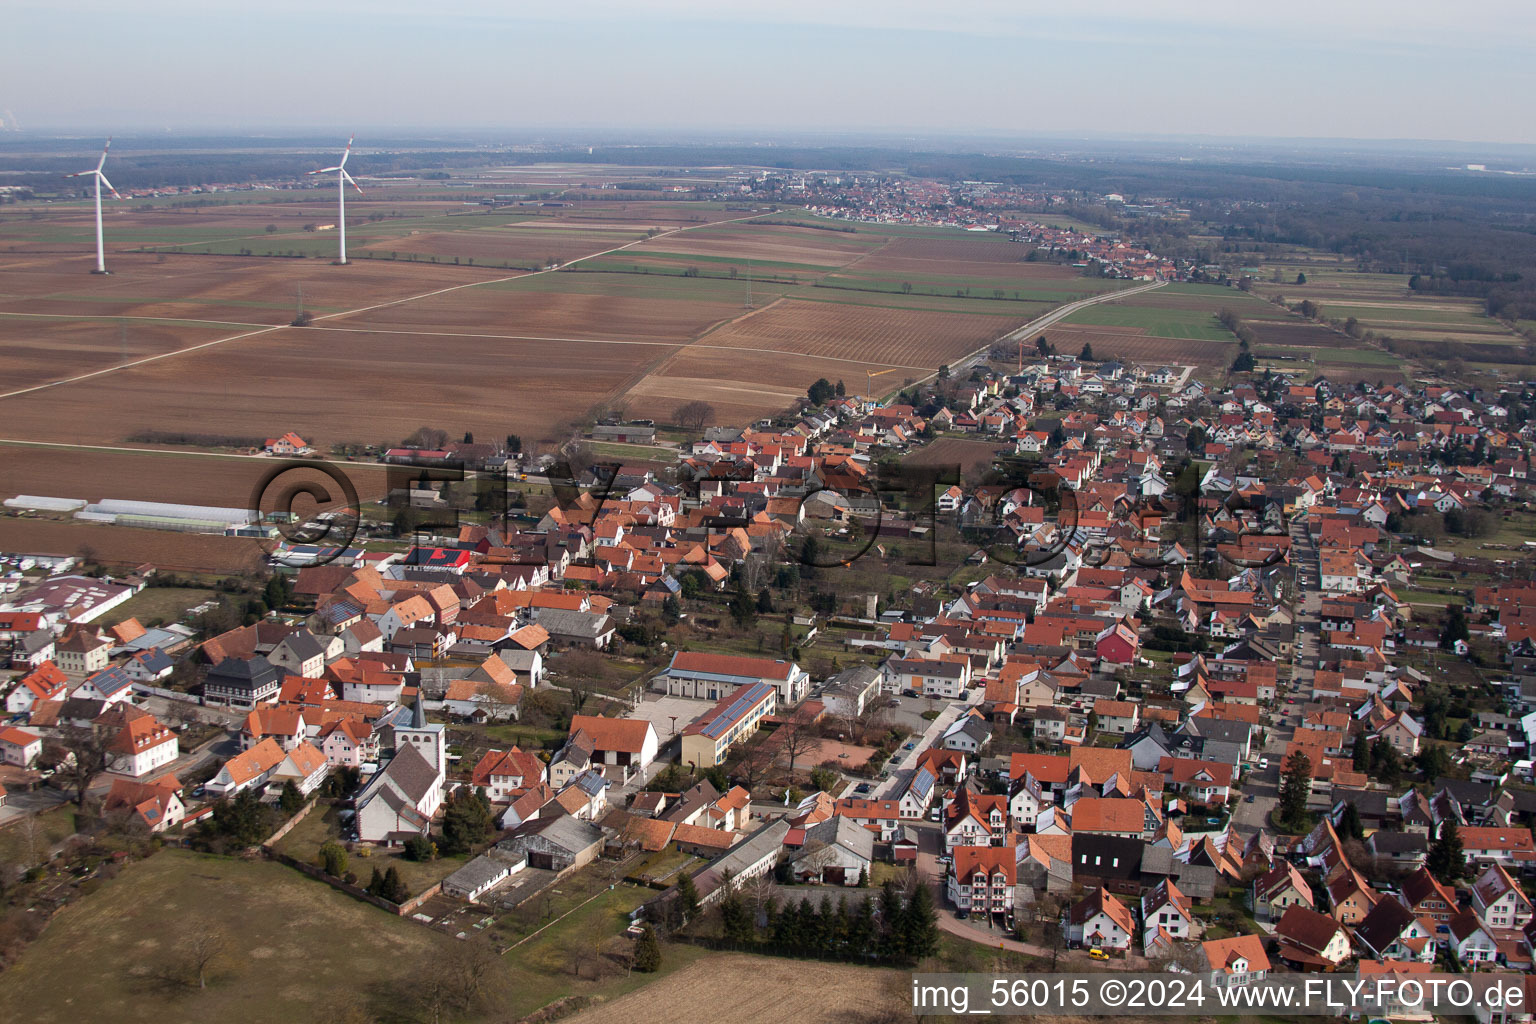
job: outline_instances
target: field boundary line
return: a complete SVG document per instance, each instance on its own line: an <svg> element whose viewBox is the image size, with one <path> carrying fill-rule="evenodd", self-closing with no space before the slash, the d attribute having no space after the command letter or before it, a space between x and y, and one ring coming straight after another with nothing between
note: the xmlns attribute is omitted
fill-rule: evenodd
<svg viewBox="0 0 1536 1024"><path fill-rule="evenodd" d="M502 283L557 272L560 268L628 249L643 242L709 226L705 224L683 226L659 233L649 238L643 237L616 247L578 257L557 266L538 271L518 273L501 277L449 286L410 296L314 317L314 323L352 316L471 288ZM80 382L124 370L291 328L291 323L265 327L210 341L172 352L159 354L54 381L1 393L0 400L38 392L62 385ZM758 219L769 214L758 213L747 217L711 223L736 223Z"/></svg>

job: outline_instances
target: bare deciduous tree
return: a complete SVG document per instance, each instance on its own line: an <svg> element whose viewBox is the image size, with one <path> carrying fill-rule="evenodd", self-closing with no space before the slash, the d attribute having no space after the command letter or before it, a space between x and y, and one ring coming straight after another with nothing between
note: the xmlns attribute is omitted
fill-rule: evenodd
<svg viewBox="0 0 1536 1024"><path fill-rule="evenodd" d="M496 971L502 961L485 940L467 939L455 943L434 957L423 972L413 972L410 981L410 988L421 1016L431 1024L442 1024L447 1020L454 1019L494 1001Z"/></svg>
<svg viewBox="0 0 1536 1024"><path fill-rule="evenodd" d="M205 922L199 922L186 931L174 950L174 970L167 975L167 980L174 979L189 987L194 986L200 989L206 989L209 976L222 964L232 945L228 935L221 927Z"/></svg>
<svg viewBox="0 0 1536 1024"><path fill-rule="evenodd" d="M795 764L798 758L807 753L816 743L816 738L809 730L796 723L791 722L780 728L783 733L782 747L783 753L788 757L789 784L793 786L795 779Z"/></svg>
<svg viewBox="0 0 1536 1024"><path fill-rule="evenodd" d="M673 416L675 422L683 428L699 432L706 425L714 419L716 412L713 406L706 402L699 400L695 400L679 405L675 410Z"/></svg>
<svg viewBox="0 0 1536 1024"><path fill-rule="evenodd" d="M58 767L59 774L76 790L77 807L84 810L90 786L108 767L110 756L109 749L110 737L100 728L71 727L62 731L47 759Z"/></svg>

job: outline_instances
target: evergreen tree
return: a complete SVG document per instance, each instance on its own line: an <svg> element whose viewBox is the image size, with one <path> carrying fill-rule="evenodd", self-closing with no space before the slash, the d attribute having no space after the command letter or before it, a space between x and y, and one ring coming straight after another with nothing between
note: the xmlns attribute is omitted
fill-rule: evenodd
<svg viewBox="0 0 1536 1024"><path fill-rule="evenodd" d="M461 786L448 796L444 811L442 852L449 855L468 853L488 840L496 831L489 801L482 792L475 791L466 786Z"/></svg>
<svg viewBox="0 0 1536 1024"><path fill-rule="evenodd" d="M1449 884L1467 875L1463 845L1455 818L1447 818L1441 827L1439 836L1432 842L1428 853L1427 868L1441 882Z"/></svg>
<svg viewBox="0 0 1536 1024"><path fill-rule="evenodd" d="M874 904L870 895L866 892L849 918L847 933L848 948L859 955L873 948L876 935L876 924L874 918Z"/></svg>
<svg viewBox="0 0 1536 1024"><path fill-rule="evenodd" d="M846 914L840 898L834 907L829 895L824 894L820 904L818 915L822 923L823 941L823 949L833 952L840 951L846 936Z"/></svg>
<svg viewBox="0 0 1536 1024"><path fill-rule="evenodd" d="M653 973L659 969L662 960L660 944L653 927L649 924L645 924L635 946L633 963L634 969L646 973Z"/></svg>
<svg viewBox="0 0 1536 1024"><path fill-rule="evenodd" d="M365 890L369 894L375 896L382 896L385 879L379 868L374 866L370 880Z"/></svg>
<svg viewBox="0 0 1536 1024"><path fill-rule="evenodd" d="M906 951L905 908L901 895L893 883L887 882L882 889L880 901L880 917L881 933L878 947L881 957L887 959L899 959L904 956Z"/></svg>
<svg viewBox="0 0 1536 1024"><path fill-rule="evenodd" d="M756 603L743 587L738 586L731 599L729 605L730 614L738 626L744 628L750 625L755 621L757 613Z"/></svg>
<svg viewBox="0 0 1536 1024"><path fill-rule="evenodd" d="M693 921L698 915L700 907L698 890L691 876L684 873L677 884L677 890L679 906L685 921Z"/></svg>
<svg viewBox="0 0 1536 1024"><path fill-rule="evenodd" d="M799 915L795 905L788 905L778 912L774 920L771 935L772 941L780 951L788 953L798 952L803 944Z"/></svg>
<svg viewBox="0 0 1536 1024"><path fill-rule="evenodd" d="M410 893L396 866L391 865L385 875L381 891L383 898L397 904L401 904L410 898Z"/></svg>
<svg viewBox="0 0 1536 1024"><path fill-rule="evenodd" d="M346 851L340 844L334 841L328 841L320 847L319 854L324 871L333 877L340 878L345 874L348 858Z"/></svg>
<svg viewBox="0 0 1536 1024"><path fill-rule="evenodd" d="M751 914L738 892L732 886L721 901L720 910L724 936L727 940L740 946L750 945L754 936L754 927Z"/></svg>
<svg viewBox="0 0 1536 1024"><path fill-rule="evenodd" d="M1279 824L1296 831L1302 829L1307 821L1307 800L1310 793L1312 766L1309 758L1298 750L1286 761L1282 774L1279 792Z"/></svg>
<svg viewBox="0 0 1536 1024"><path fill-rule="evenodd" d="M823 951L825 943L825 932L823 920L815 905L811 903L809 896L804 896L801 901L797 911L800 918L802 937L802 950L817 954Z"/></svg>
<svg viewBox="0 0 1536 1024"><path fill-rule="evenodd" d="M1445 649L1453 649L1456 641L1469 641L1470 635L1464 609L1458 605L1448 606L1440 639L1440 646Z"/></svg>
<svg viewBox="0 0 1536 1024"><path fill-rule="evenodd" d="M279 807L284 813L292 815L302 808L304 800L293 780L289 779L284 782L279 799Z"/></svg>
<svg viewBox="0 0 1536 1024"><path fill-rule="evenodd" d="M756 612L766 614L773 612L773 602L771 592L767 586L760 589L756 597Z"/></svg>
<svg viewBox="0 0 1536 1024"><path fill-rule="evenodd" d="M1352 760L1354 771L1365 774L1370 774L1371 764L1369 741L1368 735L1363 731L1356 734L1353 743Z"/></svg>
<svg viewBox="0 0 1536 1024"><path fill-rule="evenodd" d="M906 956L915 962L936 954L938 946L937 914L930 891L926 885L919 884L908 901L903 920L904 943Z"/></svg>
<svg viewBox="0 0 1536 1024"><path fill-rule="evenodd" d="M1091 362L1095 361L1092 348L1090 343L1085 342L1079 356L1080 362Z"/></svg>
<svg viewBox="0 0 1536 1024"><path fill-rule="evenodd" d="M1351 801L1346 803L1338 831L1340 836L1347 839L1363 839L1364 835L1362 823L1357 809L1354 803Z"/></svg>
<svg viewBox="0 0 1536 1024"><path fill-rule="evenodd" d="M1402 765L1401 757L1391 743L1383 738L1378 738L1371 743L1371 771L1374 778L1389 785L1394 785L1401 775Z"/></svg>
<svg viewBox="0 0 1536 1024"><path fill-rule="evenodd" d="M846 397L846 388L843 380L839 379L836 383L835 388L835 395L838 397Z"/></svg>

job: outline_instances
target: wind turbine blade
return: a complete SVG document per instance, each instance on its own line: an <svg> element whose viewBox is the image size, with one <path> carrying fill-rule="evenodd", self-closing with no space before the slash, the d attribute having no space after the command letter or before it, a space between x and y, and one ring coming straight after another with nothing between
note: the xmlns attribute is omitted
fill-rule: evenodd
<svg viewBox="0 0 1536 1024"><path fill-rule="evenodd" d="M104 148L96 169L99 173L103 167L108 156L108 152L111 142L110 136L106 141Z"/></svg>
<svg viewBox="0 0 1536 1024"><path fill-rule="evenodd" d="M355 139L355 135L350 137L338 166L338 169L344 167Z"/></svg>
<svg viewBox="0 0 1536 1024"><path fill-rule="evenodd" d="M333 172L342 170L342 168L338 165L308 172L310 174L319 174Z"/></svg>
<svg viewBox="0 0 1536 1024"><path fill-rule="evenodd" d="M102 182L112 193L117 199L122 200L123 198L117 191L110 181L101 171L95 172Z"/></svg>
<svg viewBox="0 0 1536 1024"><path fill-rule="evenodd" d="M362 195L363 191L355 180L343 169L340 172L344 179L351 184L358 193Z"/></svg>
<svg viewBox="0 0 1536 1024"><path fill-rule="evenodd" d="M70 173L64 175L65 177L70 178L94 175L99 172L95 170L89 170L85 171Z"/></svg>

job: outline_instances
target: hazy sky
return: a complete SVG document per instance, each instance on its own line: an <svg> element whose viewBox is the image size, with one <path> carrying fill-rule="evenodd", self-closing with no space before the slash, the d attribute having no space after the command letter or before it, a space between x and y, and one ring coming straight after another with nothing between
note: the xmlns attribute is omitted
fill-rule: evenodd
<svg viewBox="0 0 1536 1024"><path fill-rule="evenodd" d="M1054 0L787 0L750 6L682 0L565 0L537 5L511 0L258 0L237 4L212 0L7 0L0 36L0 102L26 129L130 130L146 128L415 128L584 128L1052 133L1071 132L1445 139L1536 143L1536 120L1526 116L1536 83L1536 5L1527 0L1287 0L1259 7L1236 0Z"/></svg>

